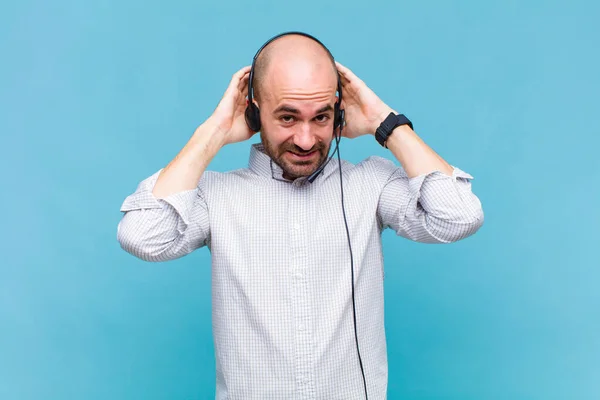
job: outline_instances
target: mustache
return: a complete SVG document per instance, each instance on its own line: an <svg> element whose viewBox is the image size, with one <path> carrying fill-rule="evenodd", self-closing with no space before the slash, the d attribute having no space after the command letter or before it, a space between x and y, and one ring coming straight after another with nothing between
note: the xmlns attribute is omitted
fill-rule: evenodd
<svg viewBox="0 0 600 400"><path fill-rule="evenodd" d="M322 152L328 146L323 142L317 142L310 150L305 150L298 146L290 142L286 142L280 146L280 150L283 152L289 151L296 154L301 155L306 155L315 151Z"/></svg>

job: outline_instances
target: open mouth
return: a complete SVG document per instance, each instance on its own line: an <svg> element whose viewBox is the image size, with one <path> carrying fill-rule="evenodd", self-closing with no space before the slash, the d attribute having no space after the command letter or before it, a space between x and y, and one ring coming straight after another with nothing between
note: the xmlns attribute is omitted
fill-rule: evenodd
<svg viewBox="0 0 600 400"><path fill-rule="evenodd" d="M309 160L314 157L317 153L317 151L312 151L312 152L304 154L299 154L291 152L289 152L292 156L292 158L299 160Z"/></svg>

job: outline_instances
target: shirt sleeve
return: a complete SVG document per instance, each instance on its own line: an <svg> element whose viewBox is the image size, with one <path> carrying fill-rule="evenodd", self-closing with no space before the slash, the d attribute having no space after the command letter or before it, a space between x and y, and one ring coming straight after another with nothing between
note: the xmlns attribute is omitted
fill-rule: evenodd
<svg viewBox="0 0 600 400"><path fill-rule="evenodd" d="M378 217L383 228L391 228L399 235L417 242L430 243L446 243L455 242L473 235L483 225L484 215L481 203L477 196L472 192L471 175L454 166L451 177L439 171L409 178L403 168L396 167L390 160L385 160L381 165L378 172L389 177L384 183L378 205Z"/></svg>
<svg viewBox="0 0 600 400"><path fill-rule="evenodd" d="M123 249L133 255L146 261L166 261L182 257L196 249L206 245L210 239L208 208L200 187L170 195L163 199L158 199L151 193L158 178L160 170L141 182L135 192L125 198L119 210L124 213L118 225L117 232L117 239Z"/></svg>

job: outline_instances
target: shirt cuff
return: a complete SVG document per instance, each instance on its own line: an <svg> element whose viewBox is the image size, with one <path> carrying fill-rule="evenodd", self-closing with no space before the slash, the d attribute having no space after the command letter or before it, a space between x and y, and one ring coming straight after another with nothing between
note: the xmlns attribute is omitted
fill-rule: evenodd
<svg viewBox="0 0 600 400"><path fill-rule="evenodd" d="M453 171L452 177L455 182L458 178L463 179L469 180L473 180L474 178L473 176L464 171L452 165Z"/></svg>
<svg viewBox="0 0 600 400"><path fill-rule="evenodd" d="M170 195L159 201L163 201L173 207L179 216L186 227L189 225L191 214L193 207L195 201L199 195L199 192L197 188L188 190Z"/></svg>
<svg viewBox="0 0 600 400"><path fill-rule="evenodd" d="M149 177L140 182L134 193L126 197L119 210L123 212L142 209L158 209L162 208L162 204L158 200L152 193L152 192L161 170L160 170Z"/></svg>
<svg viewBox="0 0 600 400"><path fill-rule="evenodd" d="M429 182L440 180L447 180L449 179L455 182L459 179L469 181L475 178L471 175L454 166L450 166L453 168L452 176L448 176L440 171L433 171L429 173L420 175L409 179L409 189L411 198L418 198L423 185L426 181Z"/></svg>
<svg viewBox="0 0 600 400"><path fill-rule="evenodd" d="M152 192L161 171L162 169L140 182L135 192L126 198L121 206L120 211L124 212L145 209L163 209L167 205L171 206L181 218L185 226L189 225L191 211L195 200L199 194L197 188L192 189L173 194L161 199L156 198Z"/></svg>
<svg viewBox="0 0 600 400"><path fill-rule="evenodd" d="M476 196L471 192L471 180L474 179L471 175L453 166L453 172L451 177L439 171L434 171L428 174L418 177L413 178L410 183L411 206L441 220L446 221L463 224L471 223L480 219L481 213L480 203Z"/></svg>

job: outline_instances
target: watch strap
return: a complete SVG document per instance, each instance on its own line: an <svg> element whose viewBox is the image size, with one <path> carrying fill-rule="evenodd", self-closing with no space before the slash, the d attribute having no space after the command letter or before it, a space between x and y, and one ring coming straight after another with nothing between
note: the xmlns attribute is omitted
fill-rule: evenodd
<svg viewBox="0 0 600 400"><path fill-rule="evenodd" d="M391 112L384 120L377 129L375 133L375 137L379 144L387 149L386 142L388 138L396 127L403 125L409 125L412 130L413 126L411 122L405 115L401 114L395 114Z"/></svg>

